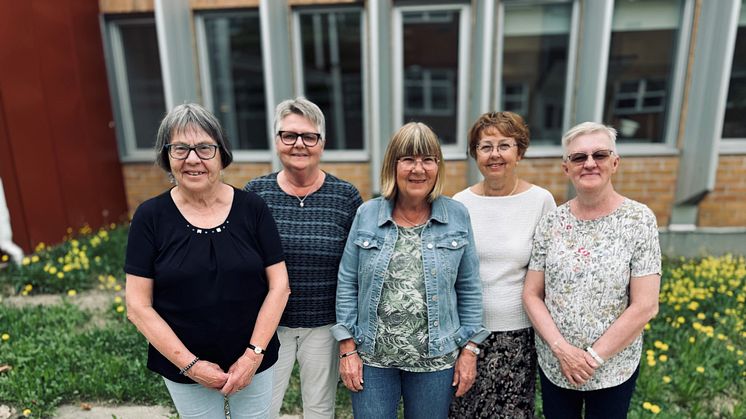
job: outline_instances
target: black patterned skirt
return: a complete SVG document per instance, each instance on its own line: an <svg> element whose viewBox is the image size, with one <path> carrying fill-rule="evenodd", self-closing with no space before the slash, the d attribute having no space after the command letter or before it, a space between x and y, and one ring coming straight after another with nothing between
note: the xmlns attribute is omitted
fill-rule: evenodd
<svg viewBox="0 0 746 419"><path fill-rule="evenodd" d="M534 408L537 362L534 344L534 332L532 328L512 331L502 332L492 332L480 346L481 350L477 363L477 377L474 385L463 397L455 398L450 408L449 418L534 418Z"/></svg>

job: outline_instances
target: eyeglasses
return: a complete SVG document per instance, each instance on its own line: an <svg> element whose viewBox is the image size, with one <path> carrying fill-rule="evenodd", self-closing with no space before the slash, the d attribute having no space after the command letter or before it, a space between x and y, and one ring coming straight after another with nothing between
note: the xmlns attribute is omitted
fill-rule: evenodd
<svg viewBox="0 0 746 419"><path fill-rule="evenodd" d="M422 164L423 169L430 171L436 169L439 161L437 157L433 156L423 156L419 158L412 156L404 156L397 159L397 161L400 165L403 170L413 170L416 166L418 162Z"/></svg>
<svg viewBox="0 0 746 419"><path fill-rule="evenodd" d="M477 146L476 150L481 154L486 156L492 154L493 150L497 150L498 154L509 151L513 147L517 147L517 144L501 143L496 145L485 143Z"/></svg>
<svg viewBox="0 0 746 419"><path fill-rule="evenodd" d="M183 160L187 159L191 151L194 150L198 158L202 160L209 160L214 158L219 147L217 144L199 144L195 146L189 146L185 144L167 144L163 147L168 150L170 157L177 160Z"/></svg>
<svg viewBox="0 0 746 419"><path fill-rule="evenodd" d="M615 152L611 150L597 150L590 154L582 152L575 153L569 154L565 160L577 165L585 164L589 156L596 162L602 162L611 156Z"/></svg>
<svg viewBox="0 0 746 419"><path fill-rule="evenodd" d="M300 137L303 144L307 147L312 147L318 144L321 139L321 134L308 132L304 133L300 133L288 131L278 131L278 135L280 138L283 144L290 146L294 145L299 137Z"/></svg>

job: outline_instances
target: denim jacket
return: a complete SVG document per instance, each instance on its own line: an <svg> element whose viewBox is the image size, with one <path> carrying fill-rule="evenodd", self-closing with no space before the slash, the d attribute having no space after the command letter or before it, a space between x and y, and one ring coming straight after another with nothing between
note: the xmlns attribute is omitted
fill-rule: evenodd
<svg viewBox="0 0 746 419"><path fill-rule="evenodd" d="M428 356L433 357L449 353L471 341L481 343L490 333L482 326L482 293L478 261L468 212L462 204L447 197L439 197L432 204L431 215L422 233L422 251L429 333ZM333 336L340 341L353 337L359 351L374 354L378 318L377 313L387 268L393 253L398 231L392 216L394 202L377 197L359 207L348 237L339 269L336 302L336 325L332 327Z"/></svg>

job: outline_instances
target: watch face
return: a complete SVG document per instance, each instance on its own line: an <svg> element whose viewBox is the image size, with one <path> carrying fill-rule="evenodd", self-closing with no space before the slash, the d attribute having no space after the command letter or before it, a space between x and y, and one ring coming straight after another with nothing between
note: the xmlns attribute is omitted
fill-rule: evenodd
<svg viewBox="0 0 746 419"><path fill-rule="evenodd" d="M261 354L262 350L261 348L257 347L256 348L255 346L254 351L257 354Z"/></svg>

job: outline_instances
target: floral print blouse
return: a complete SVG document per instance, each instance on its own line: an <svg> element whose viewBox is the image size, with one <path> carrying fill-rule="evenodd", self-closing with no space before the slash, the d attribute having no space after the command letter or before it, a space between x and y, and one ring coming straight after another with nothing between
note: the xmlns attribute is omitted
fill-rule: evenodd
<svg viewBox="0 0 746 419"><path fill-rule="evenodd" d="M397 368L411 372L431 372L444 370L454 366L459 350L440 356L428 358L428 320L424 276L421 250L423 226L397 228L399 233L387 271L378 308L378 326L374 355L360 353L361 358L366 365L382 368Z"/></svg>
<svg viewBox="0 0 746 419"><path fill-rule="evenodd" d="M619 207L608 215L592 220L580 220L571 214L568 202L543 217L535 232L529 269L544 272L546 306L563 337L572 345L584 349L594 343L622 313L629 306L629 283L639 277L661 273L661 257L656 220L652 211L644 205L626 198ZM550 349L550 345L537 335L536 343L539 365L551 382L560 387L584 391L601 389L616 386L629 379L638 366L642 348L642 333L628 346L605 362L586 383L578 387L574 386L562 375L559 362Z"/></svg>

